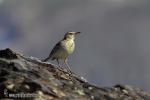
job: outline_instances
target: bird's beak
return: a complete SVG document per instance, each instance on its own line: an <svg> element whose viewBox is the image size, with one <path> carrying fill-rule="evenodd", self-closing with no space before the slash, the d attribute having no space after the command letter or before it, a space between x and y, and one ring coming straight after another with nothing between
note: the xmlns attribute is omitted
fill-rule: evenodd
<svg viewBox="0 0 150 100"><path fill-rule="evenodd" d="M77 35L81 33L82 32L76 32L75 35Z"/></svg>

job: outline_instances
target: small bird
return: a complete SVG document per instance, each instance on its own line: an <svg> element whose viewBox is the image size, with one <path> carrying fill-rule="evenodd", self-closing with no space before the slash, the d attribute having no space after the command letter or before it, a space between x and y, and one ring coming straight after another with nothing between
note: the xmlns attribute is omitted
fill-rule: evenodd
<svg viewBox="0 0 150 100"><path fill-rule="evenodd" d="M60 67L59 59L63 60L67 69L70 73L72 73L70 68L68 64L68 63L67 59L68 61L68 56L73 53L73 52L75 48L75 41L74 41L77 34L82 33L80 32L74 32L70 31L72 32L67 32L62 40L57 43L52 50L47 58L43 60L45 62L51 59L52 60L57 60L58 66Z"/></svg>

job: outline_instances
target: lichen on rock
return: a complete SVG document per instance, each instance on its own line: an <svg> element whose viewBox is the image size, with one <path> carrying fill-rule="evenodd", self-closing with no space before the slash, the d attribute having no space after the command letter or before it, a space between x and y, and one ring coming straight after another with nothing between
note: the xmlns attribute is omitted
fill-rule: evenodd
<svg viewBox="0 0 150 100"><path fill-rule="evenodd" d="M0 50L0 99L6 100L9 99L15 100L18 99L24 100L22 99L39 100L150 100L150 93L142 91L143 90L136 88L131 87L133 86L123 85L117 85L113 87L99 87L92 84L88 82L82 77L78 75L74 74L70 75L66 70L61 69L55 65L51 63L46 63L42 62L37 58L31 57L27 57L23 56L23 54L18 53L10 49Z"/></svg>

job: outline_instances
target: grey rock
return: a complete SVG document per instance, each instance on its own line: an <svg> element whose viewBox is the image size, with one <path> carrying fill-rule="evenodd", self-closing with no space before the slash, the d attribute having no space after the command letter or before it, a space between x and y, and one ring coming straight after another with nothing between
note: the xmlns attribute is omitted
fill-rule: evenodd
<svg viewBox="0 0 150 100"><path fill-rule="evenodd" d="M0 99L5 100L14 100L18 99L25 100L23 99L36 100L150 100L150 93L144 91L140 89L127 85L121 85L119 84L113 87L99 87L94 85L90 83L80 76L75 74L70 75L66 70L62 69L51 63L44 63L39 60L39 59L32 57L26 57L21 54L11 50L11 49L0 50Z"/></svg>

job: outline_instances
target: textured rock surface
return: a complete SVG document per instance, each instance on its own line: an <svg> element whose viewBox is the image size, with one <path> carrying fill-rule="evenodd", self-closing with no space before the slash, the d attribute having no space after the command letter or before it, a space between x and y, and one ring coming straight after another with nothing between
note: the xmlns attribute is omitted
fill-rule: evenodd
<svg viewBox="0 0 150 100"><path fill-rule="evenodd" d="M38 100L150 100L150 93L142 91L143 90L126 85L117 85L113 87L98 87L91 84L81 77L77 75L68 75L70 74L65 71L66 70L60 69L56 66L50 63L44 63L39 60L36 58L30 57L26 57L21 54L20 54L9 49L5 49L0 51L0 99L7 100L23 99Z"/></svg>

